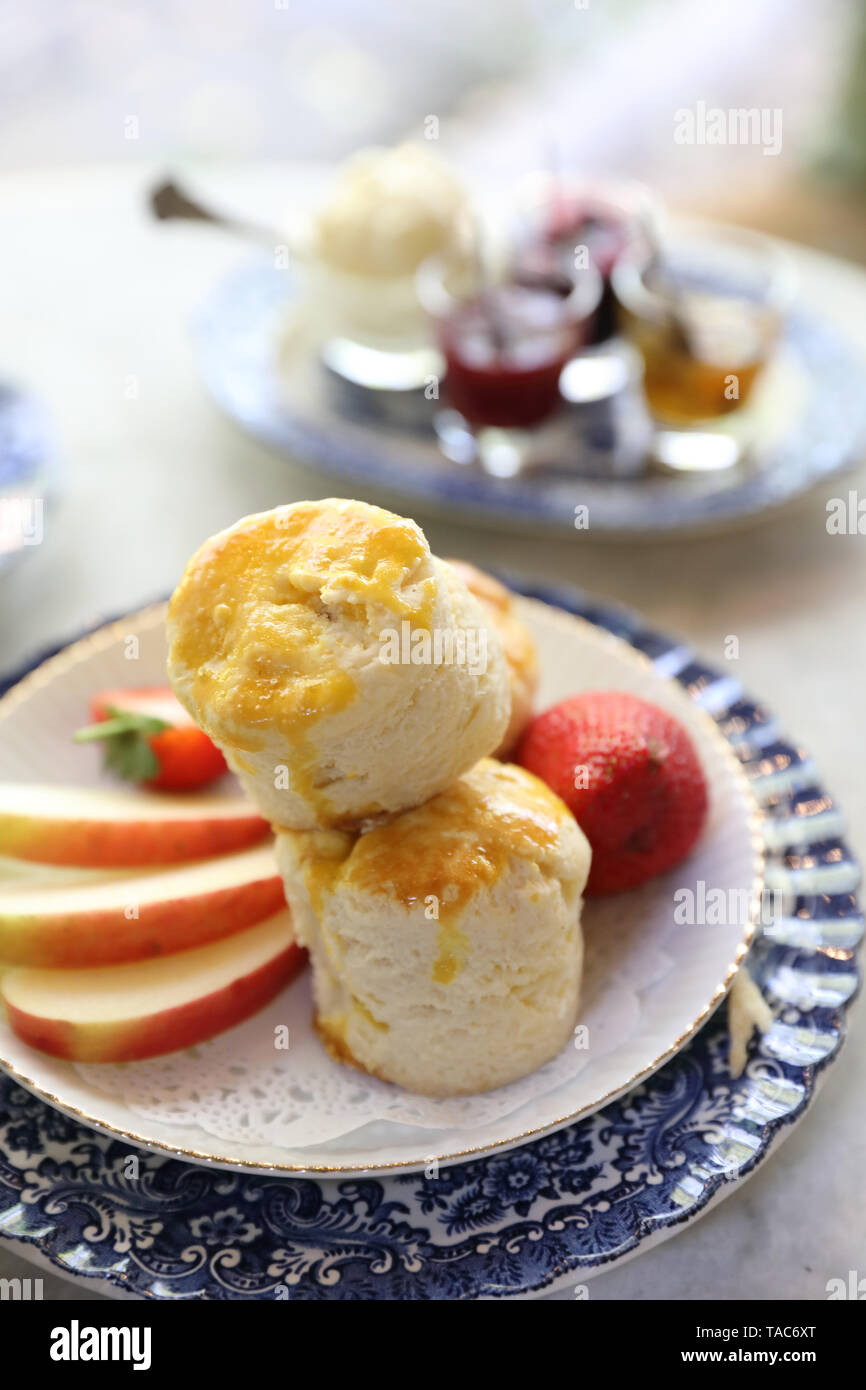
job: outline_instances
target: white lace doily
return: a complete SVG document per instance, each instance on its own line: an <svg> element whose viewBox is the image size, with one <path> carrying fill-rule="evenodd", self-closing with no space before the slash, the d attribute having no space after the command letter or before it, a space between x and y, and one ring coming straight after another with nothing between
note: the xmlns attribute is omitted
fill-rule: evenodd
<svg viewBox="0 0 866 1390"><path fill-rule="evenodd" d="M556 1058L527 1077L492 1092L449 1099L423 1098L331 1060L312 1030L309 978L303 976L272 1006L242 1026L193 1049L145 1061L120 1065L77 1064L76 1071L93 1089L120 1099L138 1116L168 1124L197 1125L215 1137L236 1144L266 1144L293 1149L336 1139L372 1122L387 1121L429 1129L467 1129L505 1117L531 1100L564 1084L632 1035L639 1023L641 993L664 976L674 962L663 946L672 926L662 920L647 938L645 901L638 921L625 899L590 902L585 911L586 961L580 1023L585 1028L588 1047L566 1046ZM276 1030L288 1029L289 1049L275 1048Z"/></svg>

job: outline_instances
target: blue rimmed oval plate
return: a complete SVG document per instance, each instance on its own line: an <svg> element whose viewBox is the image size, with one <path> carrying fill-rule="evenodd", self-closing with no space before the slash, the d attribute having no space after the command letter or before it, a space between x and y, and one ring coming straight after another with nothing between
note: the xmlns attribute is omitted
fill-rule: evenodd
<svg viewBox="0 0 866 1390"><path fill-rule="evenodd" d="M588 538L653 536L725 528L781 506L856 463L866 440L866 396L862 364L832 325L808 312L796 312L788 322L781 349L762 382L748 464L714 473L673 476L639 472L647 438L643 410L628 389L606 402L562 411L543 443L547 467L515 478L496 478L442 456L431 425L435 406L420 393L376 392L347 387L319 364L301 315L295 331L290 317L298 295L290 272L263 256L241 264L218 285L198 315L193 329L201 373L215 401L234 422L276 451L390 497L500 527L573 530L578 506Z"/></svg>
<svg viewBox="0 0 866 1390"><path fill-rule="evenodd" d="M750 969L776 1016L771 1028L752 1049L745 1074L731 1078L725 1013L716 1013L686 1047L642 1084L584 1120L507 1152L421 1174L346 1180L255 1176L200 1167L146 1152L94 1132L48 1106L11 1078L0 1079L0 1234L32 1247L61 1269L146 1297L165 1299L468 1299L527 1295L588 1278L596 1270L671 1235L748 1177L803 1114L844 1039L846 1010L858 987L862 922L855 896L860 872L843 839L842 818L805 752L783 736L769 712L749 699L737 683L698 662L685 647L647 629L630 613L599 606L573 591L532 593L624 638L711 715L739 758L766 813L767 882L785 908L767 920L750 956Z"/></svg>

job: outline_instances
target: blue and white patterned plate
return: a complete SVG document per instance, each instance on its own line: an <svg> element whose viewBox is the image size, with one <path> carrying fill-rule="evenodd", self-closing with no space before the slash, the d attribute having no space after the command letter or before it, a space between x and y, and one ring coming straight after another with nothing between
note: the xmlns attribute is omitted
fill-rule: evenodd
<svg viewBox="0 0 866 1390"><path fill-rule="evenodd" d="M534 590L531 595L569 610L622 637L682 686L714 719L739 756L766 813L768 880L791 904L763 930L749 964L777 1018L754 1048L744 1076L731 1080L724 1010L714 1015L690 1044L643 1084L585 1120L516 1149L425 1175L329 1180L259 1176L203 1168L141 1151L131 1165L129 1144L95 1133L54 1110L6 1076L0 1080L0 1234L28 1245L61 1269L146 1297L162 1299L470 1299L524 1295L587 1280L596 1270L670 1236L749 1176L804 1113L845 1037L845 1013L859 986L857 947L864 927L855 896L860 871L844 841L842 817L802 747L785 739L768 711L745 696L738 683L706 666L680 644L649 630L632 613L602 606L573 591Z"/></svg>
<svg viewBox="0 0 866 1390"><path fill-rule="evenodd" d="M7 382L0 382L0 573L43 541L45 496L49 486L53 445L46 415L40 403Z"/></svg>
<svg viewBox="0 0 866 1390"><path fill-rule="evenodd" d="M353 482L364 494L374 487L385 495L493 525L574 530L576 506L588 508L590 537L674 534L686 530L717 529L781 506L855 463L866 441L866 393L862 366L834 328L810 314L798 313L789 322L780 358L770 373L752 463L720 473L686 476L629 476L645 440L642 413L627 392L606 403L568 409L559 416L545 447L557 461L551 470L502 480L445 459L438 449L431 424L435 404L405 393L378 393L340 386L320 365L300 329L294 348L286 327L295 294L292 277L266 257L245 262L219 284L194 323L201 374L216 401L234 421L272 448Z"/></svg>

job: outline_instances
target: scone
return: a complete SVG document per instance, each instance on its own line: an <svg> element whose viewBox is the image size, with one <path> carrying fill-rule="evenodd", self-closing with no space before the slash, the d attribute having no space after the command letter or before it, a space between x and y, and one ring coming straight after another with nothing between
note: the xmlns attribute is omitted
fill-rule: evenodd
<svg viewBox="0 0 866 1390"><path fill-rule="evenodd" d="M298 939L311 953L318 1032L333 1055L381 1078L430 1096L451 1096L491 1089L521 1077L556 1055L571 1035L577 1019L582 965L581 896L590 868L590 847L567 807L539 780L521 768L485 759L448 789L425 804L365 833L277 831L277 856Z"/></svg>
<svg viewBox="0 0 866 1390"><path fill-rule="evenodd" d="M348 827L419 804L440 791L498 746L509 720L510 698L507 667L500 640L474 597L448 566L431 555L424 535L415 523L361 502L332 499L298 503L245 518L206 542L190 560L168 608L169 679L182 704L225 753L228 762L264 816L275 824L297 829Z"/></svg>
<svg viewBox="0 0 866 1390"><path fill-rule="evenodd" d="M539 678L539 668L536 647L530 632L518 616L511 592L490 575L465 561L450 559L449 563L481 604L488 619L498 632L502 641L509 673L511 693L511 716L502 742L495 752L495 756L505 759L515 747L531 716Z"/></svg>

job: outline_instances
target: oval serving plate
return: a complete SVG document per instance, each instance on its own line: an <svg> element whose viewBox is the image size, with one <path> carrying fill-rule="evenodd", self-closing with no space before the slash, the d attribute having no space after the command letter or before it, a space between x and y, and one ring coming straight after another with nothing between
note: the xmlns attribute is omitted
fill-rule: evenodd
<svg viewBox="0 0 866 1390"><path fill-rule="evenodd" d="M129 1146L68 1119L9 1077L0 1078L0 1231L65 1271L134 1295L160 1299L468 1299L530 1296L572 1284L675 1234L745 1180L803 1116L844 1039L846 1010L859 986L858 946L864 929L855 894L860 872L844 841L842 818L801 746L785 740L770 712L750 700L737 683L697 661L691 652L622 610L600 607L572 590L537 594L624 638L711 716L740 761L763 809L768 881L791 899L783 914L765 925L750 955L750 969L778 1017L754 1049L744 1075L734 1081L728 1072L725 1011L718 1011L680 1052L628 1094L578 1122L517 1149L445 1168L438 1174L340 1180L271 1177L222 1172L147 1153L131 1168Z"/></svg>
<svg viewBox="0 0 866 1390"><path fill-rule="evenodd" d="M581 689L630 689L670 709L688 727L703 762L710 794L709 822L697 848L683 865L637 891L584 903L587 1050L568 1047L550 1077L544 1067L527 1082L457 1103L420 1101L399 1089L349 1071L326 1056L312 1030L308 974L298 979L269 1006L218 1040L163 1063L133 1063L121 1068L80 1067L40 1054L20 1041L0 1018L0 1063L30 1088L75 1117L146 1146L225 1166L276 1172L343 1174L418 1169L517 1144L589 1114L657 1068L696 1032L725 994L753 933L762 884L763 855L756 806L741 766L712 719L633 647L581 618L536 600L522 599L523 614L537 640L542 676L539 709ZM93 690L129 683L129 640L137 638L136 685L160 683L165 671L164 607L159 605L98 630L40 667L0 701L0 775L2 779L86 783L100 777L98 754L69 741ZM676 894L684 889L699 899L703 885L729 893L736 908L712 928L675 920ZM322 1113L332 1089L341 1088L332 1106L342 1118L323 1130ZM275 1055L275 1028L288 1026L292 1050ZM286 1119L295 1091L308 1101Z"/></svg>
<svg viewBox="0 0 866 1390"><path fill-rule="evenodd" d="M557 417L554 469L502 480L448 461L438 450L431 424L433 404L399 393L381 393L345 388L319 366L303 334L285 333L296 294L290 272L274 270L272 257L243 262L218 285L199 312L194 327L199 366L208 389L221 409L236 423L276 451L391 497L501 527L574 530L575 503L587 506L592 520L586 538L644 537L724 528L781 506L856 463L866 435L866 398L860 361L831 324L804 310L791 316L762 411L750 465L691 477L615 476L635 469L628 459L645 427L625 398Z"/></svg>

